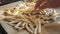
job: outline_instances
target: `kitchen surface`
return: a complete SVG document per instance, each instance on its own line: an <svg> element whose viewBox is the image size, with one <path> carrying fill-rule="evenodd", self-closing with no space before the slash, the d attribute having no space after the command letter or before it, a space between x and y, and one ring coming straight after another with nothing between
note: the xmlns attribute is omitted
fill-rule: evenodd
<svg viewBox="0 0 60 34"><path fill-rule="evenodd" d="M0 7L0 22L1 24L8 34L29 34L26 30L22 30L18 31L13 29L12 27L7 24L8 23L2 20L4 17L2 14L3 13L5 9L10 9L16 7L17 3L18 5L20 1L19 1L17 2L16 2L8 4L1 6ZM41 34L60 34L60 24L56 24L52 25L49 24L48 26L42 26L41 29ZM55 10L58 11L59 14L60 9L58 8Z"/></svg>

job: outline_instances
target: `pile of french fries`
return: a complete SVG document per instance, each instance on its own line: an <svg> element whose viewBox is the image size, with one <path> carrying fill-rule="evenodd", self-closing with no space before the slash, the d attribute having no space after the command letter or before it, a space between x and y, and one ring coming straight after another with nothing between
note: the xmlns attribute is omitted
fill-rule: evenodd
<svg viewBox="0 0 60 34"><path fill-rule="evenodd" d="M55 22L54 18L56 15L55 14L55 10L54 9L50 9L48 8L38 11L34 11L34 3L30 4L31 3L26 3L24 4L20 4L15 8L9 10L5 10L4 15L5 16L4 21L8 22L8 25L12 26L13 28L17 30L21 30L25 29L26 30L31 34L41 34L41 26L46 24Z"/></svg>

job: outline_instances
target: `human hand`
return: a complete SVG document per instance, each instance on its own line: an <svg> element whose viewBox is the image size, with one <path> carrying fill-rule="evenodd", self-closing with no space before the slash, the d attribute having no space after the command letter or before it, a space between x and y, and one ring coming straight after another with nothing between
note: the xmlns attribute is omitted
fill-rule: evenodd
<svg viewBox="0 0 60 34"><path fill-rule="evenodd" d="M40 9L51 8L56 8L60 6L60 0L39 0L36 2L35 9Z"/></svg>

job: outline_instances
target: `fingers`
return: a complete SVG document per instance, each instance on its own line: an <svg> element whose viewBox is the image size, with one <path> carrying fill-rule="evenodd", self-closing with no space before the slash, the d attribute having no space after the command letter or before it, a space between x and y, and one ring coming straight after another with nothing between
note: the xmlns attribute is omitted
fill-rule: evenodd
<svg viewBox="0 0 60 34"><path fill-rule="evenodd" d="M47 1L45 0L40 0L42 1L37 1L36 6L35 4L35 9L40 10L40 9L44 9L46 7Z"/></svg>
<svg viewBox="0 0 60 34"><path fill-rule="evenodd" d="M35 9L37 9L40 5L42 2L38 0L35 5Z"/></svg>
<svg viewBox="0 0 60 34"><path fill-rule="evenodd" d="M38 0L35 6L35 9L40 9L51 8L56 8L60 7L60 0Z"/></svg>

